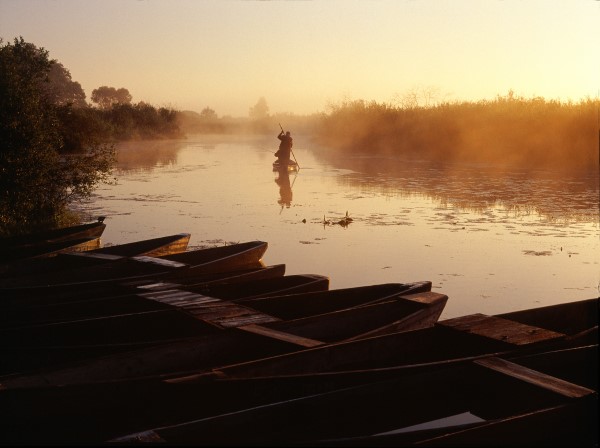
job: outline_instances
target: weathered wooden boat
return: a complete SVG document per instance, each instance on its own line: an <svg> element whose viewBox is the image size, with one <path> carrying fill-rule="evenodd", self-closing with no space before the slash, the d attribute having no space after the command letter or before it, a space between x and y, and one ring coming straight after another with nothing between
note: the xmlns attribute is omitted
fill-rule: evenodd
<svg viewBox="0 0 600 448"><path fill-rule="evenodd" d="M40 436L45 443L99 443L110 440L121 443L138 443L165 440L169 443L207 445L237 445L241 444L276 445L280 439L278 418L293 420L291 434L304 422L310 435L309 446L407 446L415 442L480 426L497 424L504 420L557 407L583 404L585 411L578 415L573 427L583 431L597 423L597 401L595 412L579 400L595 399L597 388L597 345L523 356L507 356L501 358L517 365L500 374L500 382L485 380L495 374L493 366L504 367L483 358L483 375L472 375L471 362L440 370L418 371L411 375L388 377L386 381L324 382L321 374L304 376L263 379L217 380L211 382L171 384L145 380L59 387L1 390L0 397L4 405L0 410L0 432L7 441L36 442ZM248 440L233 440L229 434L217 441L219 431L224 429L226 416L249 415L264 429L264 417L256 411L265 407L269 415L278 406L286 406L295 401L308 404L301 411L283 412L273 420L273 426L265 431L266 438L257 442L254 430L250 431ZM310 402L312 395L329 407L327 396L350 390L358 391L350 394L344 409L338 400L336 411L319 413L320 406ZM241 431L238 436L243 438L252 421L230 422L229 432ZM331 432L314 436L313 416L319 426L333 426ZM216 426L198 437L196 430L212 420ZM481 439L486 443L450 444L446 446L486 446L492 439ZM430 429L420 431L410 426L430 421ZM307 440L285 440L282 446L300 445ZM542 384L538 393L533 392L537 386L521 384L522 380ZM573 407L561 414L573 422ZM562 391L569 391L573 400L561 398ZM544 382L559 392L543 391ZM558 378L559 383L547 381L546 375ZM373 385L390 384L380 389L368 389ZM542 374L528 372L522 368L534 369ZM565 381L577 385L572 389ZM421 393L425 401L419 404ZM584 388L592 389L591 395ZM506 393L509 384L511 393Z"/></svg>
<svg viewBox="0 0 600 448"><path fill-rule="evenodd" d="M113 282L100 282L92 288L53 288L43 289L41 293L22 295L17 294L13 297L6 297L2 303L3 312L27 313L33 308L37 307L99 300L108 298L115 299L119 297L127 297L133 294L153 292L188 287L206 288L221 285L233 284L257 280L281 277L285 275L286 264L265 266L260 263L256 266L220 272L198 273L188 277L184 277L172 280L166 279L157 279L150 277L128 279L123 281ZM35 292L41 292L37 288Z"/></svg>
<svg viewBox="0 0 600 448"><path fill-rule="evenodd" d="M102 254L113 255L125 257L132 257L142 255L153 257L162 257L186 252L191 236L189 233L180 233L176 234L120 244L102 247L85 255Z"/></svg>
<svg viewBox="0 0 600 448"><path fill-rule="evenodd" d="M476 428L482 429L494 422L506 421L535 413L540 414L560 407L571 421L554 419L544 432L536 432L542 425L532 429L522 425L524 433L503 434L503 442L513 446L523 446L523 439L554 445L558 434L562 442L583 441L594 446L598 436L597 403L598 347L594 345L560 352L538 353L534 358L535 369L527 366L528 359L506 359L490 356L456 367L370 383L263 405L224 414L161 427L111 440L120 443L160 442L172 444L289 446L293 444L335 446L350 444L381 446L384 441L390 446L423 445L443 445L444 433L458 433L470 425L471 436L445 437L450 447L457 440L468 446L485 446L495 441L476 436ZM583 421L572 418L590 413Z"/></svg>
<svg viewBox="0 0 600 448"><path fill-rule="evenodd" d="M176 280L201 274L216 273L262 266L261 259L267 249L268 243L260 241L249 242L189 251L158 257L139 256L127 258L98 266L70 270L66 272L59 272L46 276L27 276L1 280L0 294L4 300L33 296L68 293L73 290L80 293L117 282L130 282L147 279Z"/></svg>
<svg viewBox="0 0 600 448"><path fill-rule="evenodd" d="M242 283L232 284L225 284L196 288L192 287L188 288L187 287L181 288L191 291L226 300L251 299L294 294L325 291L329 289L329 277L317 274L298 274L259 280L255 280Z"/></svg>
<svg viewBox="0 0 600 448"><path fill-rule="evenodd" d="M77 269L82 267L95 266L128 257L140 256L159 257L186 251L191 236L188 232L172 235L99 248L85 251L60 253L53 257L48 257L29 259L0 266L0 276L5 277L13 277L29 275L48 275L48 273L70 269Z"/></svg>
<svg viewBox="0 0 600 448"><path fill-rule="evenodd" d="M0 253L7 251L43 244L64 241L73 239L92 238L96 238L101 236L106 226L103 222L105 217L101 217L95 222L86 224L71 226L26 234L0 238Z"/></svg>
<svg viewBox="0 0 600 448"><path fill-rule="evenodd" d="M162 312L157 320L154 313L139 314L128 317L90 320L45 328L41 331L2 331L0 354L4 360L3 373L40 369L61 361L66 365L28 374L4 376L0 380L1 388L29 387L59 384L89 383L154 375L181 376L189 372L208 371L214 367L296 351L347 339L355 339L386 332L408 330L430 326L438 319L448 298L444 295L421 291L431 288L431 282L418 282L414 284L387 284L303 294L244 300L233 302L204 297L197 300L184 299L178 305L189 313L178 311ZM125 350L127 352L70 365L66 362Z"/></svg>
<svg viewBox="0 0 600 448"><path fill-rule="evenodd" d="M190 302L199 298L210 297L218 299L237 301L261 297L268 297L329 290L329 277L313 274L276 276L242 282L219 284L179 285L175 287L156 289L145 289L129 295L110 296L93 300L84 300L53 303L46 302L42 305L22 307L9 307L0 317L0 331L12 328L35 326L38 331L41 325L52 325L55 329L57 324L63 325L69 322L87 319L127 316L154 311L154 317L159 318L158 311L171 311L187 298ZM248 279L255 276L247 274Z"/></svg>
<svg viewBox="0 0 600 448"><path fill-rule="evenodd" d="M386 376L389 372L402 370L406 366L430 368L434 366L469 361L473 358L534 350L550 346L569 346L573 344L598 343L598 316L599 298L572 302L491 316L480 314L475 314L439 321L429 328L325 345L301 351L219 368L211 374L220 378L237 378L266 377L368 369L368 374ZM192 381L200 379L207 374L202 373L183 378L178 381Z"/></svg>
<svg viewBox="0 0 600 448"><path fill-rule="evenodd" d="M83 238L47 243L42 248L37 246L29 248L20 249L17 258L5 258L0 265L0 273L4 272L11 269L13 265L21 263L23 261L36 260L42 258L51 258L63 253L83 252L99 248L101 243L99 237L92 237L88 238Z"/></svg>
<svg viewBox="0 0 600 448"><path fill-rule="evenodd" d="M68 241L77 241L79 246L84 240L97 240L99 245L99 240L106 226L103 222L104 218L100 218L97 222L86 224L55 229L45 231L10 237L5 237L0 239L0 264L8 263L23 259L37 257L52 256L64 251L68 251L72 245L67 244Z"/></svg>

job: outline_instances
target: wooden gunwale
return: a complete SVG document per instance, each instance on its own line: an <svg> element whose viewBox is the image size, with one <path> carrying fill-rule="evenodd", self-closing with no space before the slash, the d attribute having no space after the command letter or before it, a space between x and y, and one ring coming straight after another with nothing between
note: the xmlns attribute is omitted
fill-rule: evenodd
<svg viewBox="0 0 600 448"><path fill-rule="evenodd" d="M101 236L106 226L101 220L96 222L48 230L44 231L10 237L6 237L0 238L0 253L7 251L12 251L16 249L38 245L43 245L49 243L55 243L69 240L85 238L95 238Z"/></svg>

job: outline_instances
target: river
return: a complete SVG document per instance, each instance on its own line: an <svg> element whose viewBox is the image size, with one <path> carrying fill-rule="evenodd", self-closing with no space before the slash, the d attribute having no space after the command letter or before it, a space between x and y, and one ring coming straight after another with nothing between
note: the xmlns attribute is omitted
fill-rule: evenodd
<svg viewBox="0 0 600 448"><path fill-rule="evenodd" d="M499 170L490 166L406 161L401 158L363 155L337 160L327 148L319 148L303 137L296 135L293 153L301 170L281 178L271 168L278 142L275 137L191 136L182 141L134 142L120 144L114 185L101 185L80 209L91 221L98 215L106 216L103 245L111 245L183 232L191 234L190 247L205 247L254 240L268 241L269 247L262 261L267 265L286 264L286 274L327 274L332 289L393 282L432 281L434 290L450 297L442 319L473 313L493 314L597 297L600 283L599 183L597 174L570 177L534 170ZM345 226L345 216L352 218Z"/></svg>

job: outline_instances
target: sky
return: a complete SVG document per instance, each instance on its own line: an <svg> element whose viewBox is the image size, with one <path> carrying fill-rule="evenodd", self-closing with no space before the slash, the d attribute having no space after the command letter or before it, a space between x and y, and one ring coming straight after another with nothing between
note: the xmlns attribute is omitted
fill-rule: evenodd
<svg viewBox="0 0 600 448"><path fill-rule="evenodd" d="M515 95L531 98L536 96L564 101L599 97L600 85L600 0L297 0L263 1L241 0L0 0L0 36L5 44L17 37L44 48L70 71L73 80L81 84L89 100L92 91L101 86L129 89L134 102L142 101L161 107L200 111L208 106L220 116L245 117L262 96L267 102L270 113L309 114L328 111L328 107L349 100L361 100L398 105L413 92L433 92L436 101L477 101L507 95L511 89Z"/></svg>

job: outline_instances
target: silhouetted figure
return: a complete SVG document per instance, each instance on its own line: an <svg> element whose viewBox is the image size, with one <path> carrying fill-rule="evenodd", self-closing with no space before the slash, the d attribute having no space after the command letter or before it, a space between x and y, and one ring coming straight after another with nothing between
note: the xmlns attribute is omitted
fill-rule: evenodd
<svg viewBox="0 0 600 448"><path fill-rule="evenodd" d="M292 149L293 145L293 140L291 136L289 131L284 134L283 129L277 137L281 141L279 146L279 150L274 154L278 159L280 166L287 166L290 159L290 153Z"/></svg>
<svg viewBox="0 0 600 448"><path fill-rule="evenodd" d="M278 204L290 208L292 200L292 191L290 183L289 174L286 170L280 170L277 178L275 181L279 186L280 199L278 200Z"/></svg>

